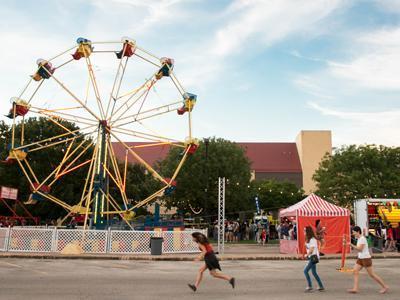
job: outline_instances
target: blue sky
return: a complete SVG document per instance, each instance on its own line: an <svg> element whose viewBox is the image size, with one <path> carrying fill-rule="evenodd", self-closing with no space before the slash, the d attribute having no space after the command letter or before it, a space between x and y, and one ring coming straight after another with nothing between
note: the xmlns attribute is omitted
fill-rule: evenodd
<svg viewBox="0 0 400 300"><path fill-rule="evenodd" d="M0 88L3 114L8 110L9 99L17 94L34 68L37 57L49 57L73 45L76 38L82 36L95 40L119 40L121 36L130 36L141 46L160 56L169 56L175 59L175 71L182 84L191 92L199 94L194 116L194 134L199 137L216 136L238 141L293 141L300 130L332 130L334 145L371 143L400 146L400 131L396 129L400 124L400 1L281 0L249 1L241 0L229 1L171 0L148 1L131 0L1 1L0 18L2 77Z"/></svg>

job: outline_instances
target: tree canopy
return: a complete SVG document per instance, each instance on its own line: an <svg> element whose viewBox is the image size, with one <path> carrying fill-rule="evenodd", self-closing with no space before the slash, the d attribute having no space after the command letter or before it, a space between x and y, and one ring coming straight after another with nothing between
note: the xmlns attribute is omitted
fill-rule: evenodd
<svg viewBox="0 0 400 300"><path fill-rule="evenodd" d="M243 149L238 145L230 141L215 137L210 139L201 141L197 152L190 156L183 167L177 178L177 189L172 195L166 198L166 203L167 207L175 207L186 212L190 212L192 207L195 210L202 210L202 215L212 215L216 214L217 208L217 199L218 177L224 177L231 183L226 189L226 212L235 212L249 209L252 205L249 196L247 187L250 181L250 163ZM165 160L162 161L159 166L160 170L163 174L171 174L175 168L182 154L180 149L172 148Z"/></svg>
<svg viewBox="0 0 400 300"><path fill-rule="evenodd" d="M370 145L365 145L361 146L351 145L352 146L343 147L335 151L333 155L325 157L321 163L313 178L317 183L318 193L322 196L344 206L350 207L354 199L370 197L396 197L400 192L400 148Z"/></svg>
<svg viewBox="0 0 400 300"><path fill-rule="evenodd" d="M255 197L258 197L259 207L266 212L271 211L275 211L279 209L288 207L302 200L305 196L303 190L298 188L295 184L287 181L281 182L274 180L265 180L261 181L256 181L252 182L250 186L253 203L255 203Z"/></svg>

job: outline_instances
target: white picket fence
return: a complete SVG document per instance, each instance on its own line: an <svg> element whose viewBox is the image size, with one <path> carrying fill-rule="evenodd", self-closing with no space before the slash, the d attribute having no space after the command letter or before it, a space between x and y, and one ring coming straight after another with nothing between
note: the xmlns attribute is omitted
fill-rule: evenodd
<svg viewBox="0 0 400 300"><path fill-rule="evenodd" d="M166 231L124 231L102 230L70 230L52 228L48 229L44 228L40 228L18 227L19 228L0 228L0 251L19 252L34 252L39 253L62 252L64 248L70 245L78 245L84 253L105 254L103 253L122 254L150 254L150 241L151 237L163 237L162 250L163 253L192 253L199 252L198 246L192 241L191 233L197 231L207 234L204 230Z"/></svg>

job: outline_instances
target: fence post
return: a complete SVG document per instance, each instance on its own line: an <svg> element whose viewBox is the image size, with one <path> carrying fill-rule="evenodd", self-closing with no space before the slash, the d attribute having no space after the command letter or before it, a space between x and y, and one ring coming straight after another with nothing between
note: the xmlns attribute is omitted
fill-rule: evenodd
<svg viewBox="0 0 400 300"><path fill-rule="evenodd" d="M108 227L106 238L106 253L109 253L111 250L111 227Z"/></svg>
<svg viewBox="0 0 400 300"><path fill-rule="evenodd" d="M9 248L9 244L11 233L11 228L9 225L5 238L5 250L7 253Z"/></svg>
<svg viewBox="0 0 400 300"><path fill-rule="evenodd" d="M52 232L52 237L51 250L52 252L56 252L57 250L57 237L58 235L57 228L55 227Z"/></svg>

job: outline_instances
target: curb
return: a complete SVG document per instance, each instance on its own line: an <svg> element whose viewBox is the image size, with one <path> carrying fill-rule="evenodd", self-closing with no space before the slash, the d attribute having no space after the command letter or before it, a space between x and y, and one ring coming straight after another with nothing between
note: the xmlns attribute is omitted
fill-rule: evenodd
<svg viewBox="0 0 400 300"><path fill-rule="evenodd" d="M194 256L172 256L164 255L158 256L142 255L138 256L138 255L133 256L129 255L94 255L88 254L72 255L54 254L56 253L40 254L14 253L7 252L5 253L0 253L0 259L5 258L37 259L67 259L100 260L121 260L144 261L193 261ZM219 257L221 261L260 261L297 260L305 260L298 256L257 256L259 255L251 256L240 256L220 255ZM371 256L375 259L400 259L400 254L398 255L379 255ZM336 255L328 256L321 257L321 260L340 260L342 256ZM356 255L350 255L345 258L348 259L356 259Z"/></svg>

